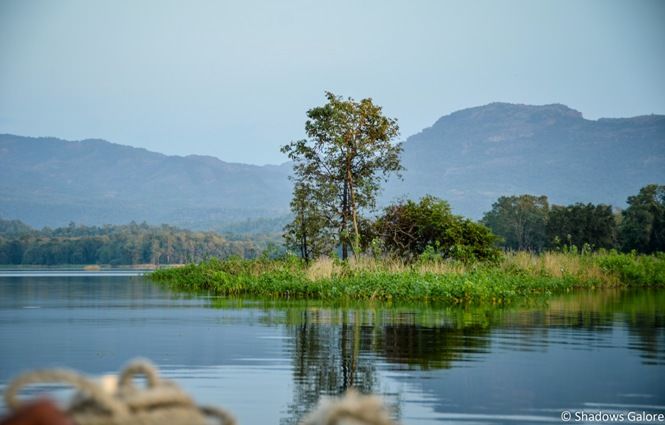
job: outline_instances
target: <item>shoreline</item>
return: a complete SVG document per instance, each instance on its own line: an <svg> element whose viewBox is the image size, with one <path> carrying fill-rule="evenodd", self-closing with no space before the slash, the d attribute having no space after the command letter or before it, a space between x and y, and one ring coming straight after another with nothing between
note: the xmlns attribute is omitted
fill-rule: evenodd
<svg viewBox="0 0 665 425"><path fill-rule="evenodd" d="M445 261L421 262L407 265L394 260L364 258L346 263L324 258L305 266L298 258L271 260L215 259L174 269L160 269L151 273L146 277L176 291L188 293L205 293L222 296L245 296L269 299L343 301L416 302L449 305L507 305L516 301L561 294L580 289L626 287L665 288L665 255L639 255L611 252L585 255L562 253L548 253L538 254L518 253L508 254L496 264L480 263L466 264Z"/></svg>

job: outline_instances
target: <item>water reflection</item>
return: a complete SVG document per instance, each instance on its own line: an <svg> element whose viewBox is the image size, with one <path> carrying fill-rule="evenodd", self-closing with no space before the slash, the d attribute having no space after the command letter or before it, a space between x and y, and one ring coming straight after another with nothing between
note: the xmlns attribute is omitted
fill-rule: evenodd
<svg viewBox="0 0 665 425"><path fill-rule="evenodd" d="M203 403L223 403L235 411L242 423L296 423L322 396L339 394L351 386L388 397L397 417L410 424L444 421L451 423L527 423L557 420L557 411L606 405L615 409L644 406L659 410L665 403L665 292L633 291L600 291L564 296L551 301L507 309L455 309L424 306L351 305L329 306L312 302L275 302L221 299L170 293L138 277L42 277L0 278L0 386L21 370L62 365L97 374L118 370L131 357L146 356L157 362L167 376L178 380Z"/></svg>
<svg viewBox="0 0 665 425"><path fill-rule="evenodd" d="M642 291L603 291L565 296L544 304L512 309L389 308L377 306L327 308L314 304L259 303L255 306L272 312L264 323L284 325L292 337L286 350L293 360L294 374L293 400L282 423L293 424L315 404L319 396L339 394L349 386L355 386L365 392L378 392L388 396L400 416L400 391L387 391L383 381L387 371L399 372L398 380L417 381L418 393L429 393L434 400L418 401L431 407L426 420L443 420L464 423L529 423L541 421L558 421L556 414L564 408L588 409L595 404L589 400L606 400L616 410L619 405L639 408L647 398L652 409L660 409L665 401L665 324L663 320L665 293ZM482 376L464 378L463 370L477 364ZM637 351L642 366L633 362L625 353L625 349ZM233 301L223 300L215 304L219 308L229 308ZM434 372L453 368L453 374ZM284 311L282 316L273 311Z"/></svg>
<svg viewBox="0 0 665 425"><path fill-rule="evenodd" d="M262 322L267 325L285 325L296 342L295 351L308 358L317 358L321 352L330 352L337 346L336 359L352 358L340 361L345 370L351 370L347 366L357 364L355 358L364 353L377 355L387 362L423 369L451 368L456 363L482 360L482 356L490 352L490 342L501 348L519 351L545 351L551 345L566 345L573 349L592 350L612 347L612 333L624 328L630 336L626 347L638 351L646 364L665 364L665 291L635 290L611 290L576 293L528 306L501 309L485 308L471 308L463 309L428 307L388 307L377 305L347 306L334 308L324 307L319 303L294 302L290 303L228 300L213 300L211 305L217 309L257 308L265 312ZM342 389L353 383L354 377L349 375L337 388Z"/></svg>
<svg viewBox="0 0 665 425"><path fill-rule="evenodd" d="M288 416L280 421L285 424L296 423L304 414L312 409L320 397L340 394L350 387L354 387L364 392L372 392L377 386L376 366L372 357L362 356L361 352L372 345L372 333L352 311L340 311L334 321L330 311L316 309L312 310L304 309L300 321L287 328L288 334L293 335L292 346L288 346L286 351L293 357L293 379L294 385L293 402L288 405Z"/></svg>

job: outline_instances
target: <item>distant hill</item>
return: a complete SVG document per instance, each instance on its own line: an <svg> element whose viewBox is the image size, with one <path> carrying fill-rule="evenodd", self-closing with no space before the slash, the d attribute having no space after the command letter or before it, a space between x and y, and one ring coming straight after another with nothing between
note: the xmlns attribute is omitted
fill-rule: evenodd
<svg viewBox="0 0 665 425"><path fill-rule="evenodd" d="M223 162L217 158L204 156L170 156L99 140L87 140L73 142L52 138L32 138L0 134L0 215L9 218L18 218L34 226L59 226L72 221L85 224L126 223L132 220L156 223L170 223L195 227L202 223L240 221L255 217L265 217L287 214L291 191L288 177L290 166L258 166Z"/></svg>
<svg viewBox="0 0 665 425"><path fill-rule="evenodd" d="M655 115L630 118L587 120L579 112L562 105L537 106L495 103L456 112L441 118L431 127L407 139L404 144L403 163L407 169L403 181L391 180L382 197L382 203L404 196L415 197L429 193L449 200L455 212L478 219L499 196L524 193L545 194L555 203L590 202L623 206L627 197L647 183L665 183L665 116ZM195 229L228 228L228 223L240 223L240 227L252 227L255 219L269 218L282 225L292 190L288 178L290 164L259 166L231 163L207 156L170 156L99 140L67 141L51 138L33 138L0 134L0 217L20 219L33 226L60 226L71 222L90 224L139 222L166 223Z"/></svg>
<svg viewBox="0 0 665 425"><path fill-rule="evenodd" d="M665 115L653 115L630 118L587 120L579 112L559 104L537 106L502 103L493 103L488 105L462 110L440 118L434 125L407 139L404 145L403 164L407 169L403 182L392 182L385 196L389 199L404 194L413 197L428 193L435 194L449 201L456 212L478 219L499 196L524 193L548 195L553 202L563 204L578 202L606 203L622 207L629 195L636 194L641 187L649 183L665 183Z"/></svg>

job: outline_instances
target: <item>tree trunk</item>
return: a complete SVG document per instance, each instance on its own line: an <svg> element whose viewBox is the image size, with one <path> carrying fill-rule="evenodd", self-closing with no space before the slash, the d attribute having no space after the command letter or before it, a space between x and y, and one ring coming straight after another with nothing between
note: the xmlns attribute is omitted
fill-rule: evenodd
<svg viewBox="0 0 665 425"><path fill-rule="evenodd" d="M353 249L355 257L359 254L360 242L360 237L357 216L357 212L354 191L353 184L353 180L350 168L347 168L347 177L350 194L351 202L351 208L352 218L354 230L354 238Z"/></svg>
<svg viewBox="0 0 665 425"><path fill-rule="evenodd" d="M342 251L342 260L346 260L348 257L348 252L346 231L348 211L348 182L345 178L343 192L342 217L340 236L340 240Z"/></svg>
<svg viewBox="0 0 665 425"><path fill-rule="evenodd" d="M302 235L301 242L301 255L307 265L309 262L309 253L307 243L307 228L305 219L305 215L303 211L301 211L301 237Z"/></svg>

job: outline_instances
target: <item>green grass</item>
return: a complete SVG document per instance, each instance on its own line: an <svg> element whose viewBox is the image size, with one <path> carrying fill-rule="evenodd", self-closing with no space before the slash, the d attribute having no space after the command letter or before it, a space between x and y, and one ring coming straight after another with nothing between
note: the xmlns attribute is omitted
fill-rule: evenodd
<svg viewBox="0 0 665 425"><path fill-rule="evenodd" d="M163 283L173 289L186 292L201 292L234 297L253 297L279 299L315 299L333 301L362 301L433 302L451 305L468 304L508 304L520 299L557 294L584 288L644 286L649 287L665 287L665 255L645 256L612 252L588 255L549 253L538 255L523 253L508 254L500 262L493 264L469 264L441 261L405 264L395 260L377 260L365 258L345 263L328 259L322 259L307 266L295 258L272 260L213 259L199 264L155 271L149 276L155 281Z"/></svg>

